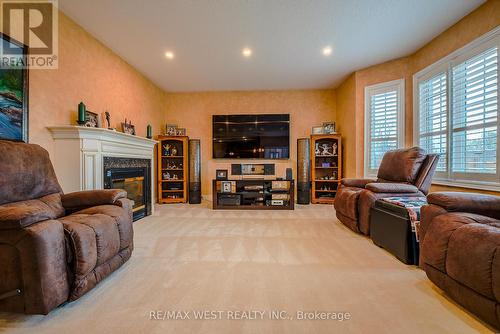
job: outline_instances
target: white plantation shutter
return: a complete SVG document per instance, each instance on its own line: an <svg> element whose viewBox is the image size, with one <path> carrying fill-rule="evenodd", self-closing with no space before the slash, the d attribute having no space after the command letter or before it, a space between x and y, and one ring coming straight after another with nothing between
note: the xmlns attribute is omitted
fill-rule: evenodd
<svg viewBox="0 0 500 334"><path fill-rule="evenodd" d="M404 89L404 80L398 80L391 82L367 87L365 92L366 96L365 143L367 149L365 157L365 174L370 176L375 175L385 152L400 147L403 140L403 129L404 125L402 121L402 101Z"/></svg>
<svg viewBox="0 0 500 334"><path fill-rule="evenodd" d="M499 191L500 187L500 149L498 144L499 136L499 87L498 82L499 68L498 55L500 44L500 28L496 28L468 45L418 73L414 77L414 109L417 113L415 119L415 142L428 152L441 154L435 178L437 183Z"/></svg>
<svg viewBox="0 0 500 334"><path fill-rule="evenodd" d="M370 132L371 136L370 141L370 169L377 169L379 166L385 152L389 150L396 149L398 140L397 135L398 126L397 113L397 91L393 90L385 93L376 94L371 96L371 109Z"/></svg>
<svg viewBox="0 0 500 334"><path fill-rule="evenodd" d="M497 142L498 120L498 47L494 47L457 65L452 68L452 94L453 98L452 121L452 139L451 172L456 173L470 173L497 174Z"/></svg>
<svg viewBox="0 0 500 334"><path fill-rule="evenodd" d="M420 83L418 88L419 90L419 132L419 146L424 149L429 153L440 154L440 159L436 170L440 172L445 172L447 168L447 105L447 75L445 71L435 76Z"/></svg>

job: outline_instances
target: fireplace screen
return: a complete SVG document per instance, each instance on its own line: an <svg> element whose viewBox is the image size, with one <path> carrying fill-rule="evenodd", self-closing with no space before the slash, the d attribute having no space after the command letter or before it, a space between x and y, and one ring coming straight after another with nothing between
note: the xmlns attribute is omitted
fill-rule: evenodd
<svg viewBox="0 0 500 334"><path fill-rule="evenodd" d="M126 158L108 157L104 157L104 188L109 189L124 189L127 193L128 198L134 201L133 210L133 215L134 221L151 214L152 210L151 191L151 171L150 160Z"/></svg>
<svg viewBox="0 0 500 334"><path fill-rule="evenodd" d="M134 213L141 210L145 209L146 205L145 206L144 189L144 177L131 177L133 178L114 179L112 180L114 188L118 188L126 190L128 195L128 198L134 201L133 211Z"/></svg>

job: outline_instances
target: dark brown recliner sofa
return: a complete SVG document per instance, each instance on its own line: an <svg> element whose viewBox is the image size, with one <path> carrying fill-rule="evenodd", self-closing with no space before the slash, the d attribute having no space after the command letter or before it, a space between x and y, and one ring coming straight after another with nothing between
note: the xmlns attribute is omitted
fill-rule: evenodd
<svg viewBox="0 0 500 334"><path fill-rule="evenodd" d="M34 314L46 314L56 307L67 301L72 301L79 298L130 258L133 249L132 204L126 197L126 192L122 190L106 190L86 191L63 194L57 180L47 152L38 145L0 141L0 311Z"/></svg>
<svg viewBox="0 0 500 334"><path fill-rule="evenodd" d="M428 192L440 156L433 154L425 154L424 150L417 147L394 150L385 153L378 171L377 179L342 179L334 201L337 219L354 231L366 235L370 235L370 210L374 205L377 199L396 196L405 197L425 196Z"/></svg>
<svg viewBox="0 0 500 334"><path fill-rule="evenodd" d="M430 280L443 290L453 299L491 325L500 331L500 197L496 196L468 193L439 192L428 195L427 199L429 204L422 207L421 211L420 238L420 265L425 271Z"/></svg>

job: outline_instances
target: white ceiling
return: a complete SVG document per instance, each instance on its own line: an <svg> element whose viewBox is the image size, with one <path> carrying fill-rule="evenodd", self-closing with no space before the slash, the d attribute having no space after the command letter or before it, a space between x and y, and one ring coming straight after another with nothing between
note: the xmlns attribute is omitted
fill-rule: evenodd
<svg viewBox="0 0 500 334"><path fill-rule="evenodd" d="M167 91L202 91L333 88L347 75L358 69L410 54L481 4L482 0L184 0L58 0L61 10L154 82ZM240 55L243 47L250 47L254 53L248 59ZM323 56L322 48L331 45L334 51L330 57ZM166 60L165 53L168 49L176 54L174 60Z"/></svg>

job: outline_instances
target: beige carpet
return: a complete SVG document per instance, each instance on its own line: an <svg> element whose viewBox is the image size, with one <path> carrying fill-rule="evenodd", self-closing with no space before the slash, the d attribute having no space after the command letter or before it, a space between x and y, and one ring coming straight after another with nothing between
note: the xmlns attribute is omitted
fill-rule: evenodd
<svg viewBox="0 0 500 334"><path fill-rule="evenodd" d="M205 204L197 206L181 205L159 205L155 215L135 223L135 252L127 264L80 300L59 308L47 316L28 316L0 313L0 332L15 333L295 333L466 333L491 332L482 323L448 299L426 279L424 272L412 266L406 266L364 237L357 235L346 228L335 219L333 207L324 205L299 206L295 211L212 211ZM317 311L328 312L329 317L350 316L350 320L297 320L297 311ZM195 311L220 311L209 314L219 320L195 320ZM162 320L150 320L152 311L179 311L179 313L154 313ZM286 319L269 319L269 310ZM236 320L246 316L258 319ZM167 320L173 316L178 320Z"/></svg>

